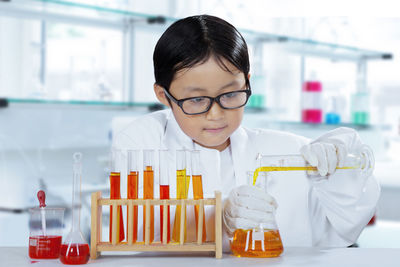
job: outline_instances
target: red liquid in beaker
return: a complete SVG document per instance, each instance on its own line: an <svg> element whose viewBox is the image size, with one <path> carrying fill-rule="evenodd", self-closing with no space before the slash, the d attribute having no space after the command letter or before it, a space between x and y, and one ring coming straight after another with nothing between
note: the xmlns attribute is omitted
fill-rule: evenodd
<svg viewBox="0 0 400 267"><path fill-rule="evenodd" d="M29 257L33 259L55 259L59 257L60 249L62 238L61 236L45 236L41 235L43 236L35 236L29 237Z"/></svg>
<svg viewBox="0 0 400 267"><path fill-rule="evenodd" d="M61 262L64 264L74 265L85 264L88 262L90 256L89 245L87 244L78 244L75 243L71 244L62 244L59 256Z"/></svg>

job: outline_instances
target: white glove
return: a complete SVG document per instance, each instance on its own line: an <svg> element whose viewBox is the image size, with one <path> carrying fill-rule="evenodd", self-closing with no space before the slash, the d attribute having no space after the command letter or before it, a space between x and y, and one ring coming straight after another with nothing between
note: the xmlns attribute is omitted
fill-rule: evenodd
<svg viewBox="0 0 400 267"><path fill-rule="evenodd" d="M259 226L260 223L274 223L274 213L277 206L275 199L271 196L255 186L242 185L233 189L232 190L224 204L223 219L228 232L231 234L237 229L251 229Z"/></svg>
<svg viewBox="0 0 400 267"><path fill-rule="evenodd" d="M347 149L344 144L340 144L336 142L329 142L329 140L318 140L302 147L300 151L306 161L312 166L317 167L319 174L323 176L329 175L334 173L337 167L343 167L344 165L347 154Z"/></svg>

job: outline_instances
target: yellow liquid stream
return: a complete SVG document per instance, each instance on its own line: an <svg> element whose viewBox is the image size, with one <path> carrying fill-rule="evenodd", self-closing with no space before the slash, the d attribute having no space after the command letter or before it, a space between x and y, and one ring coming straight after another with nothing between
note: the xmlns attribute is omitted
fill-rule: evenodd
<svg viewBox="0 0 400 267"><path fill-rule="evenodd" d="M238 257L278 257L283 251L283 247L280 235L278 230L264 230L264 252L263 250L261 241L255 241L253 250L252 243L252 230L237 229L234 233L233 241L232 239L231 244L231 250L233 254ZM248 239L248 246L246 251L246 247L247 237Z"/></svg>

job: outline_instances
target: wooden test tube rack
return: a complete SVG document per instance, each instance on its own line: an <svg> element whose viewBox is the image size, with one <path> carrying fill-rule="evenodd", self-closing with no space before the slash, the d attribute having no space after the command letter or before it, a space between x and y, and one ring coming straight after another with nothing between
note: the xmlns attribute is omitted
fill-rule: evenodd
<svg viewBox="0 0 400 267"><path fill-rule="evenodd" d="M198 251L215 251L215 258L222 258L222 215L221 192L215 190L215 198L197 199L199 200L189 199L111 199L101 198L101 192L93 192L91 198L91 252L90 250L91 259L96 259L102 251L189 251L193 252ZM117 222L118 206L127 206L128 214L128 228L133 229L133 208L135 205L140 206L145 206L146 217L150 219L150 207L156 205L163 205L163 213L167 214L167 206L181 205L182 209L180 228L180 243L173 242L167 243L167 231L163 230L163 242L152 242L150 245L150 220L146 220L145 225L145 238L144 242L137 242L133 243L132 235L128 235L126 242L117 242L117 223L113 224L112 233L112 240L105 242L101 242L102 218L102 206L108 206L112 205L112 221ZM187 205L192 206L199 205L197 242L184 242L184 232L185 208ZM204 207L206 205L215 206L215 242L202 242ZM167 229L168 220L168 216L163 216L163 229Z"/></svg>

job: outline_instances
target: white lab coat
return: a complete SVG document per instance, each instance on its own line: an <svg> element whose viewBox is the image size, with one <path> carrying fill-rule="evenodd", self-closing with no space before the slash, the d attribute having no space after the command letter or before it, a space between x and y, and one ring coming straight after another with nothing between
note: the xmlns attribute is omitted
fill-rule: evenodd
<svg viewBox="0 0 400 267"><path fill-rule="evenodd" d="M304 172L275 173L268 180L268 191L276 200L279 206L276 212L276 220L284 246L319 246L338 247L347 246L355 242L364 227L373 216L380 192L380 188L374 177L362 177L352 170L338 170L327 179L319 180L309 179ZM221 185L220 158L217 150L203 148L193 142L180 128L170 110L166 110L152 113L136 119L124 129L113 136L113 148L120 149L171 149L171 156L170 177L174 177L175 167L174 152L178 149L201 149L201 165L203 169L203 190L205 197L213 196L215 190L222 190L223 197L229 195ZM251 130L240 126L231 136L231 148L235 180L231 182L238 186L246 183L246 172L256 170L256 153L275 155L290 154L298 154L302 146L311 141L306 138L285 132L270 130ZM341 128L326 135L331 138L336 138L344 142L351 153L360 143L357 132L347 128ZM213 240L214 232L214 220L213 209L206 209L207 240ZM194 218L192 210L188 208L188 239L195 238ZM176 179L170 178L171 191L170 196L175 197ZM158 225L158 209L156 208L155 231L157 240ZM227 246L227 238L224 234L224 246ZM158 197L157 186L155 185L155 197ZM171 210L171 224L175 213ZM125 182L121 182L123 191ZM189 197L193 196L189 190ZM156 174L155 183L158 179Z"/></svg>

